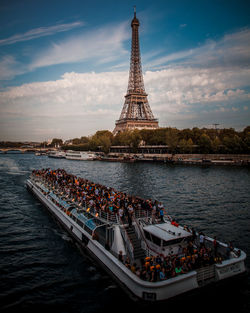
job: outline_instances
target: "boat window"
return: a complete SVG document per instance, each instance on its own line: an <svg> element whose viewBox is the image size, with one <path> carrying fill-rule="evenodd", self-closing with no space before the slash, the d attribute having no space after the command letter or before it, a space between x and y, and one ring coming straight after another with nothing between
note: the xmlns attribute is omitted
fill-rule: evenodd
<svg viewBox="0 0 250 313"><path fill-rule="evenodd" d="M144 230L144 233L147 240L151 241L155 244L159 246L161 246L161 240L160 238L155 236Z"/></svg>
<svg viewBox="0 0 250 313"><path fill-rule="evenodd" d="M150 234L146 231L144 229L144 232L146 239L151 241L151 239Z"/></svg>
<svg viewBox="0 0 250 313"><path fill-rule="evenodd" d="M159 246L161 246L161 239L157 237L152 234L151 235L151 236L153 243Z"/></svg>
<svg viewBox="0 0 250 313"><path fill-rule="evenodd" d="M184 238L177 238L179 239L175 239L166 241L163 240L163 246L167 246L175 244L177 244L183 241Z"/></svg>

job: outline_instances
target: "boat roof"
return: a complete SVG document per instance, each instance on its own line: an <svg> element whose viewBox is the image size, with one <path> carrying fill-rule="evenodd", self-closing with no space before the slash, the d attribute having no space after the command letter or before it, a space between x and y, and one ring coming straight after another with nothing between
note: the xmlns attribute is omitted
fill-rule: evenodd
<svg viewBox="0 0 250 313"><path fill-rule="evenodd" d="M191 236L192 234L183 229L184 228L174 226L170 223L166 222L166 223L150 225L144 227L143 229L155 236L164 240L167 241L180 238L185 238Z"/></svg>

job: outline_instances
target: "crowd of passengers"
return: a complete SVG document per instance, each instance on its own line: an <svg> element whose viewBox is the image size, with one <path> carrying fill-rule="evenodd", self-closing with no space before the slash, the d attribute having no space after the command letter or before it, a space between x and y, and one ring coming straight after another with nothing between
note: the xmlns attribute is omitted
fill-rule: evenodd
<svg viewBox="0 0 250 313"><path fill-rule="evenodd" d="M199 268L217 263L221 263L223 259L221 254L217 250L218 245L215 237L213 244L213 249L205 246L205 241L203 241L204 234L200 232L199 238L200 242L197 247L194 238L190 240L184 249L180 244L178 253L175 255L171 255L167 256L159 255L151 257L146 257L145 259L141 259L141 263L140 266L135 263L131 264L128 257L124 260L121 250L118 259L124 263L126 267L130 269L133 273L143 280L152 282L161 281L178 276L178 275L188 273L188 272ZM235 253L231 242L227 248L226 254L225 258L232 258L240 256L240 250L236 253Z"/></svg>
<svg viewBox="0 0 250 313"><path fill-rule="evenodd" d="M106 212L119 214L120 218L126 218L130 227L132 224L132 217L135 210L143 209L151 212L153 217L163 220L164 212L164 208L161 202L151 200L147 200L136 197L130 196L125 193L119 192L112 188L91 182L87 180L68 173L63 169L53 170L49 169L33 170L32 174L43 179L49 184L65 194L75 202L82 203L97 210L101 209ZM179 246L179 250L177 254L168 256L146 257L139 266L135 263L131 264L129 258L124 259L123 255L119 254L118 258L122 262L137 276L144 280L151 281L159 281L171 278L176 276L204 266L222 262L222 256L217 250L218 245L215 237L213 244L213 249L205 247L205 237L203 233L199 233L198 246L197 243L196 233L193 229L193 239L189 241L186 248ZM232 245L228 245L227 256L229 258L239 256L234 254ZM174 220L171 221L174 226L178 227L178 223Z"/></svg>
<svg viewBox="0 0 250 313"><path fill-rule="evenodd" d="M128 195L125 193L116 191L114 188L107 187L76 176L68 173L63 169L52 170L48 168L49 169L34 170L32 174L38 177L44 178L46 182L65 194L71 199L76 202L85 205L97 211L101 210L107 213L118 213L121 219L125 217L130 225L131 226L133 214L135 210L148 210L156 218L163 220L164 212L164 208L161 202L151 200L151 199L146 200L141 198Z"/></svg>

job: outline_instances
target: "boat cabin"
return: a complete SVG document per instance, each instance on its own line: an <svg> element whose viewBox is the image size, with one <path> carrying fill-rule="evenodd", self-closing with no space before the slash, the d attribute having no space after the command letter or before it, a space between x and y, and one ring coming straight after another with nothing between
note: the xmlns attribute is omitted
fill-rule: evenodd
<svg viewBox="0 0 250 313"><path fill-rule="evenodd" d="M182 228L174 226L170 222L166 222L166 223L150 225L143 227L144 234L148 245L151 250L158 254L161 254L165 256L177 254L181 245L182 248L186 246L188 241L191 237L193 235Z"/></svg>

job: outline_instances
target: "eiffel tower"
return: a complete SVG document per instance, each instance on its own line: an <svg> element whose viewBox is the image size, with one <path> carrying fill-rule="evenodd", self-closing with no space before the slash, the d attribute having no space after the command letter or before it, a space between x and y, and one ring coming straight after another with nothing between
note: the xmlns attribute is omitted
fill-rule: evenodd
<svg viewBox="0 0 250 313"><path fill-rule="evenodd" d="M148 102L147 95L145 91L142 72L140 52L139 41L139 21L136 16L136 11L134 7L134 17L131 23L132 33L131 55L130 62L130 68L128 86L127 93L125 97L125 101L119 120L116 121L116 125L113 133L116 134L121 131L137 129L154 129L158 128L158 121L159 120L155 119Z"/></svg>

